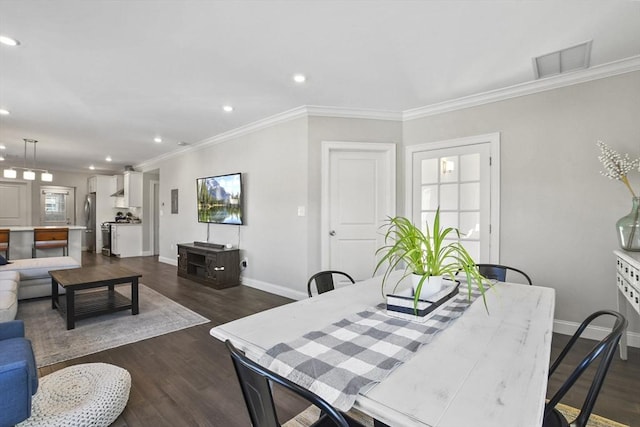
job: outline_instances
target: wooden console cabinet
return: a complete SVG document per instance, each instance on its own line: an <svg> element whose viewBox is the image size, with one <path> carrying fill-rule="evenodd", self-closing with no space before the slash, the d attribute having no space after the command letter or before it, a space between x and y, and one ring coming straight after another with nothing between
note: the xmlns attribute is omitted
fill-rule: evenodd
<svg viewBox="0 0 640 427"><path fill-rule="evenodd" d="M239 249L220 249L204 244L184 243L186 244L178 244L178 267L177 272L178 276L193 280L216 289L222 289L238 285L240 272Z"/></svg>

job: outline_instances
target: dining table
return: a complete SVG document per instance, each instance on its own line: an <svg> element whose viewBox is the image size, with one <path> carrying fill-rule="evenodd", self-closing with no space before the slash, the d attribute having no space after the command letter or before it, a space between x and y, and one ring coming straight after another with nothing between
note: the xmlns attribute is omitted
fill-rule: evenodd
<svg viewBox="0 0 640 427"><path fill-rule="evenodd" d="M538 427L542 425L550 357L556 291L552 288L511 283L494 282L484 297L479 297L458 317L417 350L413 356L397 366L380 381L362 389L355 398L354 408L370 416L381 425L400 427L441 427L518 425L522 427ZM321 330L365 310L376 310L385 315L385 294L382 289L382 276L377 276L320 295L290 303L217 326L209 330L212 336L222 341L229 340L250 358L257 361L275 346L291 342L310 332ZM467 284L463 280L459 295L467 296ZM410 286L407 280L400 280L399 290Z"/></svg>

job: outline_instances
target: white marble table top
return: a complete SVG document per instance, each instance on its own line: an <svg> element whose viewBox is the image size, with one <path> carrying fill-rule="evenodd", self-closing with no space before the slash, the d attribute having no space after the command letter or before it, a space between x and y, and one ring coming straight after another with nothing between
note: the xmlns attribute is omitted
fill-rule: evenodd
<svg viewBox="0 0 640 427"><path fill-rule="evenodd" d="M412 426L444 427L513 425L539 427L542 421L550 355L555 298L554 289L533 286L499 283L487 294L488 314L480 298L454 323L377 386L360 393L354 407L393 427ZM229 339L256 361L269 348L278 343L290 341L310 331L321 329L328 324L383 302L379 277L253 315L212 328L210 334L221 340Z"/></svg>

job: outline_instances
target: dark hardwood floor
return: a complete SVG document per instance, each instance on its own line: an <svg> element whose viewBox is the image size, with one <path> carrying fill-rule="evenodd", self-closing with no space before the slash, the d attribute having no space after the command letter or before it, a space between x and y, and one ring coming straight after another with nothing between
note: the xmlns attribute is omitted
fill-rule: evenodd
<svg viewBox="0 0 640 427"><path fill-rule="evenodd" d="M111 263L123 265L142 274L141 282L212 321L205 324L42 368L39 372L41 376L70 365L92 362L106 362L123 367L132 374L132 387L127 408L113 426L218 426L223 427L250 426L249 420L231 362L223 343L210 336L209 331L212 327L223 323L290 302L288 299L247 287L241 286L220 290L216 290L177 276L176 267L158 262L156 257L143 257L122 259L110 258L97 254L83 253L82 265ZM623 361L616 357L596 405L595 413L635 427L640 427L640 349L629 348L629 361ZM308 405L283 390L276 390L275 395L282 421L291 418ZM553 334L553 355L557 354L566 342L567 337ZM563 403L578 407L581 403L579 393L572 393ZM579 343L581 349L588 352L591 342L585 341ZM582 380L577 388L582 392L588 385L587 380ZM550 387L555 387L558 381L552 381Z"/></svg>

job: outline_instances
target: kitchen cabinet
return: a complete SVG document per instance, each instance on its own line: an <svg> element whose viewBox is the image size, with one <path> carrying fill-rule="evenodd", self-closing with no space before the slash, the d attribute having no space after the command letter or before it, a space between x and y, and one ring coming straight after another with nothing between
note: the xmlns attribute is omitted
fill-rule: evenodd
<svg viewBox="0 0 640 427"><path fill-rule="evenodd" d="M129 171L124 173L124 204L128 207L142 207L142 190L143 186L142 173L140 172L133 172Z"/></svg>
<svg viewBox="0 0 640 427"><path fill-rule="evenodd" d="M112 178L112 196L114 199L113 207L120 208L141 207L143 199L142 195L143 181L142 172L128 171L121 175L114 175Z"/></svg>
<svg viewBox="0 0 640 427"><path fill-rule="evenodd" d="M122 258L129 257L142 256L142 224L131 224L123 223L121 224L111 224L111 253L116 256Z"/></svg>
<svg viewBox="0 0 640 427"><path fill-rule="evenodd" d="M87 184L88 190L87 192L89 193L96 192L97 190L97 178L96 176L92 176L88 178Z"/></svg>

